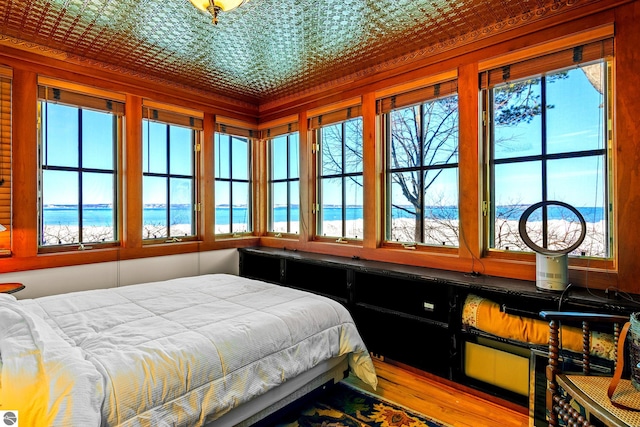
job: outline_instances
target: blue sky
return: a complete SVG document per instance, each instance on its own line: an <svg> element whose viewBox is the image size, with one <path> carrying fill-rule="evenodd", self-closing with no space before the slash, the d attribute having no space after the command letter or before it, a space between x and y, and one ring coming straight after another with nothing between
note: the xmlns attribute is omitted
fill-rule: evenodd
<svg viewBox="0 0 640 427"><path fill-rule="evenodd" d="M548 110L548 148L553 152L569 149L593 149L602 147L603 122L602 109L603 99L579 69L570 70L570 78L556 81L548 86L548 103L556 107ZM601 204L605 186L600 172L603 166L596 161L580 159L552 161L549 171L552 177L549 192L549 198L566 201L576 206L592 206ZM50 122L55 121L55 133L49 134L48 141L48 163L64 166L77 166L77 136L78 122L76 109L59 105L49 105ZM497 190L502 197L496 204L520 203L531 204L540 201L538 163L499 166L497 170ZM113 128L110 114L85 110L83 121L85 146L83 161L85 167L112 168L111 144ZM510 150L497 150L497 157L539 153L540 116L529 123L497 131L497 138L511 138ZM45 204L76 204L78 199L78 184L71 174L46 172L43 195ZM145 171L163 172L167 169L164 155L164 126L151 122L144 130ZM192 151L190 147L190 129L172 127L172 172L190 173ZM112 181L108 176L90 174L85 177L84 203L109 203L113 194ZM144 181L145 204L166 203L166 181L153 178ZM246 145L240 144L235 138L232 145L234 178L247 178L246 157ZM457 174L450 173L442 177L433 188L436 194L457 195ZM189 202L192 189L185 179L172 182L172 198L175 203ZM340 204L340 194L336 183L326 184L323 201L327 204ZM228 148L222 147L218 163L218 176L229 177L228 162L223 161L228 155ZM235 185L233 203L244 204L248 197L247 185ZM216 185L216 204L228 203L228 186ZM150 131L157 147L151 144L151 155L147 156L146 134ZM362 204L362 193L357 191L347 204ZM277 176L283 175L283 162L278 162L273 169ZM278 191L275 204L284 203Z"/></svg>

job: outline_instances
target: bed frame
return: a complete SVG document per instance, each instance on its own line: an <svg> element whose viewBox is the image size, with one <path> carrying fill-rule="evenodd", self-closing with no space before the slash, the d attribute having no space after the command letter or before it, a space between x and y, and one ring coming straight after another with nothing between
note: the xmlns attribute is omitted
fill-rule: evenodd
<svg viewBox="0 0 640 427"><path fill-rule="evenodd" d="M339 382L347 376L349 371L347 355L321 362L313 368L286 382L280 386L250 401L235 408L224 415L209 423L205 424L205 427L222 427L233 426L244 427L253 425L257 423L294 402L318 390L323 390Z"/></svg>

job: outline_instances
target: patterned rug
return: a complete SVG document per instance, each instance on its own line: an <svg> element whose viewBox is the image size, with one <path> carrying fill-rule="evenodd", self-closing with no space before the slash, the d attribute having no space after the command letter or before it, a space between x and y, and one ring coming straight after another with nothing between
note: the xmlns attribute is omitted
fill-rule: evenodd
<svg viewBox="0 0 640 427"><path fill-rule="evenodd" d="M319 395L316 399L306 403L275 421L271 424L278 427L446 427L445 425L402 407L363 392L344 383L338 383L328 391Z"/></svg>

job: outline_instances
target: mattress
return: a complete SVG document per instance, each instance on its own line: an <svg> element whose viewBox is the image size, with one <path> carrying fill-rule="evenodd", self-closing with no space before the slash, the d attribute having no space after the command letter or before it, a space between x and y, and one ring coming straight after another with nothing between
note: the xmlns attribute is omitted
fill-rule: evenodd
<svg viewBox="0 0 640 427"><path fill-rule="evenodd" d="M26 425L119 425L124 426L203 425L287 382L324 361L346 354L351 371L374 388L377 383L372 361L349 313L341 304L322 296L236 276L220 274L200 276L100 290L80 292L19 301L10 295L0 295L0 355L2 359L2 374L0 378L0 410L19 410L19 420Z"/></svg>

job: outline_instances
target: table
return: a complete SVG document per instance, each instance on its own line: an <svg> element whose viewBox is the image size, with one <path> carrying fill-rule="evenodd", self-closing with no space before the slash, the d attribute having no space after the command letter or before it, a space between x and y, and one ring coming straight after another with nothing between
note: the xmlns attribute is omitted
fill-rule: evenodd
<svg viewBox="0 0 640 427"><path fill-rule="evenodd" d="M14 293L19 291L25 288L25 286L21 283L14 282L10 283L9 282L5 283L0 283L0 293Z"/></svg>

